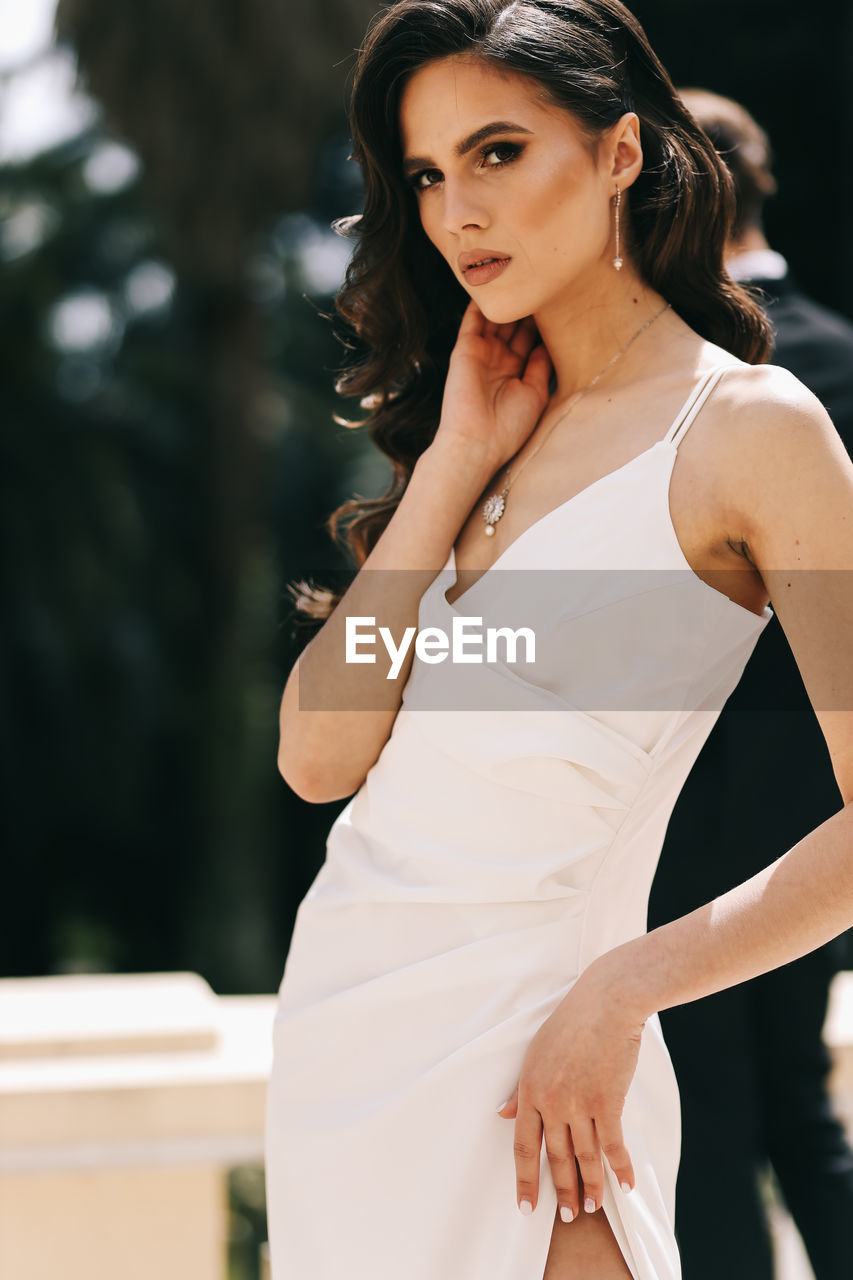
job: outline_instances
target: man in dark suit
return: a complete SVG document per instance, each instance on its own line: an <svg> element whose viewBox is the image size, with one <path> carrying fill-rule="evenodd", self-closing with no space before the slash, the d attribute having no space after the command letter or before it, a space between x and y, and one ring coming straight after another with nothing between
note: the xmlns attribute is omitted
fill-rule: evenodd
<svg viewBox="0 0 853 1280"><path fill-rule="evenodd" d="M848 961L846 936L759 978L660 1014L681 1091L683 1134L676 1202L676 1228L686 1280L773 1280L772 1248L760 1176L769 1163L803 1239L817 1280L839 1280L853 1275L853 1156L825 1089L830 1062L822 1036L830 980ZM740 683L720 715L675 806L651 894L649 929L684 915L759 872L843 806L826 745L780 624L775 618L766 627ZM853 455L853 325L801 293L783 257L771 249L763 232L762 203L776 188L768 136L738 103L701 90L682 90L686 104L730 168L737 187L738 213L726 255L727 271L757 293L776 331L772 362L790 369L825 405L849 451Z"/></svg>

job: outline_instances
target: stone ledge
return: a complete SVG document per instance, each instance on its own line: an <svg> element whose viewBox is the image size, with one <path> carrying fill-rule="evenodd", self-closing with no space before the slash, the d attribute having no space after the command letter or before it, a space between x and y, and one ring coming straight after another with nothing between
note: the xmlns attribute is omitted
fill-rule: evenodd
<svg viewBox="0 0 853 1280"><path fill-rule="evenodd" d="M108 1054L212 1049L217 1043L217 996L198 974L177 972L165 974L101 974L0 980L0 1059L60 1057L73 1055Z"/></svg>
<svg viewBox="0 0 853 1280"><path fill-rule="evenodd" d="M77 1010L89 1010L78 1044L69 1042L66 1030L74 1000L61 1009L62 1035L51 1035L48 1021L39 1024L31 1010L26 1036L21 1033L22 1018L5 1020L6 1009L21 1011L22 980L33 994L35 1007L45 1019L58 1007L66 982L73 996L82 990L77 977L0 981L0 1041L15 1045L15 1052L0 1057L0 1174L44 1172L62 1169L186 1163L224 1167L244 1159L261 1159L267 1081L272 1060L272 1025L276 996L217 997L198 975L99 975L86 981L86 998L77 1002ZM191 1006L186 994L194 987L193 1031L199 1030L201 1008L211 1033L205 1048L181 1034L178 1013ZM120 1051L108 1052L112 1011L121 1022ZM164 1051L164 1026L175 1031L173 1052ZM144 989L138 1026L133 1025L134 999ZM46 1047L43 1057L33 1052L38 1044ZM19 1052L26 1039L31 1056ZM167 1004L173 995L178 996L170 1013Z"/></svg>

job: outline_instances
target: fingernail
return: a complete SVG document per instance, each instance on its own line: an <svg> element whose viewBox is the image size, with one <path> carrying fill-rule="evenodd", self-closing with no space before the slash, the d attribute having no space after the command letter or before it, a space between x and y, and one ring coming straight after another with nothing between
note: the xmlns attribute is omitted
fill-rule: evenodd
<svg viewBox="0 0 853 1280"><path fill-rule="evenodd" d="M631 1192L633 1189L630 1184L626 1181L622 1181L620 1184L622 1191L627 1194Z"/></svg>
<svg viewBox="0 0 853 1280"><path fill-rule="evenodd" d="M508 1098L496 1109L498 1113L499 1112L506 1108L512 1098Z"/></svg>
<svg viewBox="0 0 853 1280"><path fill-rule="evenodd" d="M591 1197L587 1196L584 1201L584 1208L586 1212L591 1213L596 1212L596 1207L595 1200Z"/></svg>
<svg viewBox="0 0 853 1280"><path fill-rule="evenodd" d="M531 1215L533 1211L533 1206L531 1201L527 1199L523 1199L519 1205L520 1212L526 1216Z"/></svg>
<svg viewBox="0 0 853 1280"><path fill-rule="evenodd" d="M574 1215L572 1209L568 1206L560 1206L560 1215L563 1222L572 1222Z"/></svg>

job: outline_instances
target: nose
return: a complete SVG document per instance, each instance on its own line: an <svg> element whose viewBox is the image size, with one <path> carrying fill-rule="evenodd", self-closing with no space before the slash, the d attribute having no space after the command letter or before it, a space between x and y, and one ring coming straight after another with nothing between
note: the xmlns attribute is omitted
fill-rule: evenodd
<svg viewBox="0 0 853 1280"><path fill-rule="evenodd" d="M486 210L469 183L445 178L442 220L444 229L451 233L458 233L466 229L486 229L490 223L490 218Z"/></svg>

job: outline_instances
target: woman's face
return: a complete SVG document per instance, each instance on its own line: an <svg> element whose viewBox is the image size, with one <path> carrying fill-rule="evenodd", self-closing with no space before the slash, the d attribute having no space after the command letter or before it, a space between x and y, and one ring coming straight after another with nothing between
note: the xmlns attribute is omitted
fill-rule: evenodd
<svg viewBox="0 0 853 1280"><path fill-rule="evenodd" d="M424 231L488 319L505 323L534 313L587 287L594 289L613 256L611 199L616 185L604 146L592 154L572 115L539 99L539 84L519 74L500 72L482 62L456 54L427 64L412 75L401 96L399 116L405 175L414 189ZM469 262L492 257L506 264L471 270Z"/></svg>

